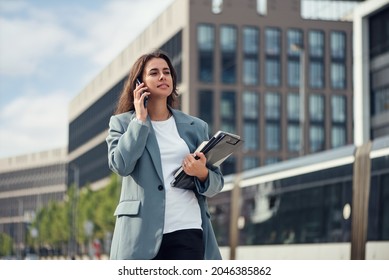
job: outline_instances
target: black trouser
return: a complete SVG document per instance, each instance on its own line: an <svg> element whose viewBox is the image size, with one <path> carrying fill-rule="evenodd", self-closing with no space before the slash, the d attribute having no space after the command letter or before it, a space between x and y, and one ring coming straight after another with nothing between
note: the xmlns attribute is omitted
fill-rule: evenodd
<svg viewBox="0 0 389 280"><path fill-rule="evenodd" d="M161 246L157 255L153 260L204 260L204 254L203 233L201 229L188 229L186 230L180 230L170 233L164 234L162 241Z"/></svg>

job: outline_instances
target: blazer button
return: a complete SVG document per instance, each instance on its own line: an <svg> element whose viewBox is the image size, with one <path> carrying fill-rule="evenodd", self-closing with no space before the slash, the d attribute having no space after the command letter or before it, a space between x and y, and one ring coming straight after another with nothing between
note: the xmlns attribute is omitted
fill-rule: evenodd
<svg viewBox="0 0 389 280"><path fill-rule="evenodd" d="M161 185L159 185L158 188L159 191L161 191L165 188Z"/></svg>

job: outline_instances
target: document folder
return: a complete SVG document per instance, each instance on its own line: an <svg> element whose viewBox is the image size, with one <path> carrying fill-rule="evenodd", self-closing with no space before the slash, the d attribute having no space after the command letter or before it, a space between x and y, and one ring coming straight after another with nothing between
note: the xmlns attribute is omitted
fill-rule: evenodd
<svg viewBox="0 0 389 280"><path fill-rule="evenodd" d="M211 165L219 167L242 143L244 141L237 135L223 131L219 131L208 141L203 142L196 150L196 152L203 152L207 160L207 165ZM171 183L171 186L184 189L194 189L195 185L193 176L190 176L185 173L181 166L174 174L174 179ZM199 157L194 157L197 159Z"/></svg>

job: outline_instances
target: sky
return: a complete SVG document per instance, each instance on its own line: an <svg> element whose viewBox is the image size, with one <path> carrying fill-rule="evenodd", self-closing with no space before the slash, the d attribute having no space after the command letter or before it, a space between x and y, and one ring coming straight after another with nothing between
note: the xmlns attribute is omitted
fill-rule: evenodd
<svg viewBox="0 0 389 280"><path fill-rule="evenodd" d="M63 1L41 0L0 0L0 158L3 158L68 146L68 105L72 99L161 13L175 0L69 0Z"/></svg>

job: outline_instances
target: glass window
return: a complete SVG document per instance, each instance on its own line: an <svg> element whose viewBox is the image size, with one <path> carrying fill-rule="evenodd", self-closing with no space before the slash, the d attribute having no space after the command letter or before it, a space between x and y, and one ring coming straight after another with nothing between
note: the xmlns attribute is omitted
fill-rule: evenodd
<svg viewBox="0 0 389 280"><path fill-rule="evenodd" d="M213 51L215 46L214 45L215 36L214 35L214 28L212 25L206 24L200 24L198 27L197 39L198 45L198 49L201 51Z"/></svg>
<svg viewBox="0 0 389 280"><path fill-rule="evenodd" d="M339 59L344 60L346 57L346 36L344 32L343 32L333 31L335 32L331 32L331 58L335 59Z"/></svg>
<svg viewBox="0 0 389 280"><path fill-rule="evenodd" d="M244 119L243 128L244 147L245 150L257 150L259 146L259 137L258 114L258 110L259 106L258 101L258 96L256 92L245 91L243 94L243 115Z"/></svg>
<svg viewBox="0 0 389 280"><path fill-rule="evenodd" d="M279 120L281 115L281 99L279 94L277 93L266 93L265 98L265 109L266 119L269 120Z"/></svg>
<svg viewBox="0 0 389 280"><path fill-rule="evenodd" d="M297 124L289 124L288 127L287 137L288 147L288 151L292 152L296 152L300 150L300 126Z"/></svg>
<svg viewBox="0 0 389 280"><path fill-rule="evenodd" d="M324 150L324 127L320 125L311 125L310 128L310 148L311 152L315 152Z"/></svg>
<svg viewBox="0 0 389 280"><path fill-rule="evenodd" d="M295 93L289 93L287 99L287 108L288 120L291 121L298 121L300 118L300 99L299 94Z"/></svg>
<svg viewBox="0 0 389 280"><path fill-rule="evenodd" d="M346 128L343 126L334 126L332 127L331 136L331 144L332 148L336 148L342 146L346 144Z"/></svg>
<svg viewBox="0 0 389 280"><path fill-rule="evenodd" d="M237 32L235 27L231 26L221 26L220 31L220 35L221 51L224 52L234 52L236 51L237 39Z"/></svg>
<svg viewBox="0 0 389 280"><path fill-rule="evenodd" d="M324 98L322 95L316 94L311 94L309 98L309 106L310 120L313 121L320 122L324 122Z"/></svg>
<svg viewBox="0 0 389 280"><path fill-rule="evenodd" d="M243 74L242 76L244 85L257 85L259 82L259 34L258 28L254 27L244 27L243 30Z"/></svg>
<svg viewBox="0 0 389 280"><path fill-rule="evenodd" d="M229 91L224 91L223 93L222 91L221 110L221 116L222 120L221 129L232 133L235 133L235 125L236 111L235 92Z"/></svg>
<svg viewBox="0 0 389 280"><path fill-rule="evenodd" d="M245 119L250 119L257 120L258 118L258 112L259 106L258 95L256 92L248 91L244 91L243 94L243 115Z"/></svg>
<svg viewBox="0 0 389 280"><path fill-rule="evenodd" d="M259 137L259 132L258 125L256 121L245 121L243 125L243 137L244 141L243 143L245 151L250 150L257 150L259 141L258 139Z"/></svg>
<svg viewBox="0 0 389 280"><path fill-rule="evenodd" d="M243 170L247 170L258 167L259 165L259 161L257 157L251 156L245 156L243 159Z"/></svg>
<svg viewBox="0 0 389 280"><path fill-rule="evenodd" d="M221 61L222 65L221 74L221 79L223 83L231 84L236 82L236 56L237 36L237 32L235 27L229 26L222 26L220 30L221 55Z"/></svg>
<svg viewBox="0 0 389 280"><path fill-rule="evenodd" d="M227 84L231 84L236 82L236 58L235 54L230 54L224 53L226 54L222 54L222 62L221 79L223 83Z"/></svg>
<svg viewBox="0 0 389 280"><path fill-rule="evenodd" d="M389 162L389 156L385 155L381 155L383 156L371 159L371 181L370 179L371 188L369 198L369 205L372 207L369 207L368 222L368 231L367 236L368 240L389 240L389 174L388 170ZM388 17L389 19L389 12Z"/></svg>
<svg viewBox="0 0 389 280"><path fill-rule="evenodd" d="M266 125L266 150L269 151L276 151L280 150L281 136L280 137L281 132L280 131L280 127L279 123L269 122L267 122Z"/></svg>
<svg viewBox="0 0 389 280"><path fill-rule="evenodd" d="M273 157L267 157L265 161L265 165L268 165L276 163L280 161L279 157L275 157L275 156Z"/></svg>
<svg viewBox="0 0 389 280"><path fill-rule="evenodd" d="M346 98L345 96L341 96L335 95L331 97L331 101L332 117L332 121L338 123L345 123L346 121Z"/></svg>
<svg viewBox="0 0 389 280"><path fill-rule="evenodd" d="M323 88L324 86L324 66L322 61L312 61L309 63L310 71L310 87L313 88Z"/></svg>
<svg viewBox="0 0 389 280"><path fill-rule="evenodd" d="M257 55L259 50L259 32L258 28L254 27L244 27L243 30L243 50L244 54L252 54Z"/></svg>
<svg viewBox="0 0 389 280"><path fill-rule="evenodd" d="M226 175L236 173L236 159L233 155L229 157L221 164L221 168L223 175Z"/></svg>
<svg viewBox="0 0 389 280"><path fill-rule="evenodd" d="M311 57L323 58L324 56L324 33L321 31L311 31L310 30L308 40L309 38L309 53Z"/></svg>
<svg viewBox="0 0 389 280"><path fill-rule="evenodd" d="M266 58L266 66L265 64L266 70L266 85L271 86L279 86L281 82L281 67L280 62L278 58Z"/></svg>
<svg viewBox="0 0 389 280"><path fill-rule="evenodd" d="M337 89L345 89L346 85L346 68L344 63L332 62L331 65L331 84L332 88Z"/></svg>
<svg viewBox="0 0 389 280"><path fill-rule="evenodd" d="M212 25L204 24L199 24L197 31L197 41L199 54L198 55L198 79L203 82L213 82L214 62L214 47L215 49L214 38L215 40L214 28Z"/></svg>
<svg viewBox="0 0 389 280"><path fill-rule="evenodd" d="M300 55L300 51L295 47L297 46L301 48L303 48L303 34L301 30L297 29L289 29L287 32L287 43L288 55L298 56Z"/></svg>
<svg viewBox="0 0 389 280"><path fill-rule="evenodd" d="M279 29L275 28L266 28L265 33L265 37L266 37L265 41L266 45L266 54L269 55L280 55L281 51L281 32Z"/></svg>
<svg viewBox="0 0 389 280"><path fill-rule="evenodd" d="M389 87L386 87L373 91L374 101L373 100L374 104L373 113L375 115L380 114L385 112L389 112Z"/></svg>
<svg viewBox="0 0 389 280"><path fill-rule="evenodd" d="M369 47L370 57L373 58L385 53L389 52L389 10L387 7L382 9L378 12L373 15L369 18Z"/></svg>
<svg viewBox="0 0 389 280"><path fill-rule="evenodd" d="M209 90L200 90L199 92L198 107L199 113L199 117L203 120L208 123L209 129L209 134L210 134L214 131L213 129L214 125L213 116L213 91Z"/></svg>
<svg viewBox="0 0 389 280"><path fill-rule="evenodd" d="M336 173L334 174L334 168L309 173L264 183L257 184L242 189L241 196L241 214L245 219L245 225L241 232L240 245L261 245L293 243L298 244L337 242L350 242L351 219L343 219L342 214L344 206L352 202L352 177L343 174L348 174L353 171L350 165L340 167L336 167ZM377 230L374 226L388 223L389 211L381 215L372 214L377 218L368 224L374 233L374 237L381 237L368 240L382 240L381 230ZM387 205L389 197L389 187L385 197L374 198L378 205ZM388 177L381 183L389 183ZM385 230L385 236L389 236L389 230ZM380 213L386 210L379 207ZM384 187L380 193L384 193ZM267 163L272 162L267 159Z"/></svg>
<svg viewBox="0 0 389 280"><path fill-rule="evenodd" d="M289 59L288 62L288 73L287 71L288 79L288 86L293 87L299 87L300 85L300 62L299 60Z"/></svg>
<svg viewBox="0 0 389 280"><path fill-rule="evenodd" d="M243 83L246 85L255 85L259 83L259 66L258 59L254 58L244 58L243 63Z"/></svg>

